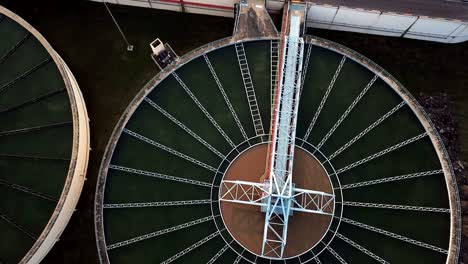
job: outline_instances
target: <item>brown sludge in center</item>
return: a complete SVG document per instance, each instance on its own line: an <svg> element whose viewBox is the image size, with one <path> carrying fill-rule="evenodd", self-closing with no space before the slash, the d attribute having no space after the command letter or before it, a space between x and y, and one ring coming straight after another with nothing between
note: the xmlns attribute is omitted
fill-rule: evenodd
<svg viewBox="0 0 468 264"><path fill-rule="evenodd" d="M228 202L221 202L221 213L227 228L237 241L250 251L260 256L261 254L265 214L260 211L260 206L245 205ZM318 242L319 242L327 230L332 216L298 212L294 212L289 221L287 241L283 258L290 258L301 254L309 250ZM311 155L305 151L296 147L294 156L293 177L293 182L297 188L301 188L332 193L332 187L326 172L318 161ZM259 182L260 177L265 173L266 160L268 148L268 144L263 144L255 146L243 153L233 161L225 175L224 180L241 180L255 182Z"/></svg>

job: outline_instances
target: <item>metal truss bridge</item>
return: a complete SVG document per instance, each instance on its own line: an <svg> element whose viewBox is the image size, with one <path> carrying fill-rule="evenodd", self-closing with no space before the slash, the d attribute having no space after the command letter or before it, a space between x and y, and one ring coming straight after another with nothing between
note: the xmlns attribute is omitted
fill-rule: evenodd
<svg viewBox="0 0 468 264"><path fill-rule="evenodd" d="M317 214L333 215L334 205L334 194L311 190L296 188L293 181L293 164L298 110L300 94L302 83L302 73L304 53L304 44L301 27L306 14L306 7L302 4L290 4L285 12L280 47L280 58L278 68L277 85L272 108L273 114L271 126L271 139L265 179L260 179L260 182L236 181L230 181L226 180L222 182L222 190L221 201L260 206L265 216L261 256L273 259L282 259L284 254L287 240L289 218L293 216L294 211Z"/></svg>

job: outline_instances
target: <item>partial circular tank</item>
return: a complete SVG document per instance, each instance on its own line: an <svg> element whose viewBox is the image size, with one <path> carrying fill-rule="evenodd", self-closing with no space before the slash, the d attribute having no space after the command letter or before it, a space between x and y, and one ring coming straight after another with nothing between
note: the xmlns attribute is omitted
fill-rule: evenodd
<svg viewBox="0 0 468 264"><path fill-rule="evenodd" d="M374 263L454 263L458 256L460 219L458 195L450 162L437 132L419 105L397 81L381 68L357 53L330 41L308 36L306 40L303 75L296 139L296 153L293 174L301 184L334 193L336 199L330 205L331 216L323 218L290 217L297 225L287 245L292 245L284 260L272 260L261 257L259 253L264 216L259 207L239 205L230 206L219 200L223 178L261 182L270 128L272 92L276 79L274 49L279 40L269 38L236 40L229 38L210 43L184 56L176 63L154 77L142 90L128 107L114 131L102 163L96 196L96 235L102 263ZM254 99L258 107L264 134L260 133L258 118L251 109ZM239 56L240 44L245 52L245 61ZM244 88L252 83L254 94ZM239 67L239 57L248 67ZM251 80L246 79L247 70Z"/></svg>
<svg viewBox="0 0 468 264"><path fill-rule="evenodd" d="M77 83L70 70L41 34L19 16L0 6L0 235L0 263L39 263L45 256L59 238L74 211L84 184L90 147L88 118L84 101Z"/></svg>

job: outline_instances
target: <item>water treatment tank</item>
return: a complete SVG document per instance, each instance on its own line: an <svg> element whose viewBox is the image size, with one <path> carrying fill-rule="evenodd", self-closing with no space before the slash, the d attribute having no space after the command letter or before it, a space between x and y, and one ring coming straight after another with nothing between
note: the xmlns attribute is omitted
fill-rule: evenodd
<svg viewBox="0 0 468 264"><path fill-rule="evenodd" d="M0 263L39 263L45 256L59 238L74 211L84 184L90 148L88 117L84 101L75 78L65 63L39 32L17 15L0 6Z"/></svg>
<svg viewBox="0 0 468 264"><path fill-rule="evenodd" d="M291 218L284 260L265 259L260 253L265 216L258 207L220 201L223 180L259 181L265 172L271 117L271 107L277 74L279 38L226 38L205 45L183 56L157 75L143 88L128 107L114 131L102 163L96 196L96 235L102 263L423 263L454 263L458 256L460 232L459 204L456 183L450 162L436 130L417 102L398 81L383 69L365 57L337 43L306 35L297 128L293 180L298 186L335 194L335 200L330 205L333 215L306 215L296 212Z"/></svg>

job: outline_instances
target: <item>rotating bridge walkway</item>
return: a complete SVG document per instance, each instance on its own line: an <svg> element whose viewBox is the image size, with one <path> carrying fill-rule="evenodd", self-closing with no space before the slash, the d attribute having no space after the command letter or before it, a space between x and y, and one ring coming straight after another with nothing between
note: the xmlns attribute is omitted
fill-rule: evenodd
<svg viewBox="0 0 468 264"><path fill-rule="evenodd" d="M335 195L317 191L295 188L292 179L297 119L300 93L302 81L302 74L304 54L304 41L302 37L307 8L305 4L292 3L288 5L283 16L283 26L280 45L279 68L275 77L278 81L272 106L271 141L269 148L266 177L261 184L254 182L224 180L223 184L226 190L220 201L223 201L261 206L265 216L262 246L262 257L277 259L283 258L287 238L289 218L295 211L333 215L333 201ZM262 194L260 199L248 195L249 190ZM239 44L236 44L236 50L239 58ZM315 203L309 202L316 199L321 202ZM244 77L244 84L253 82L246 82ZM249 104L252 104L249 98Z"/></svg>

